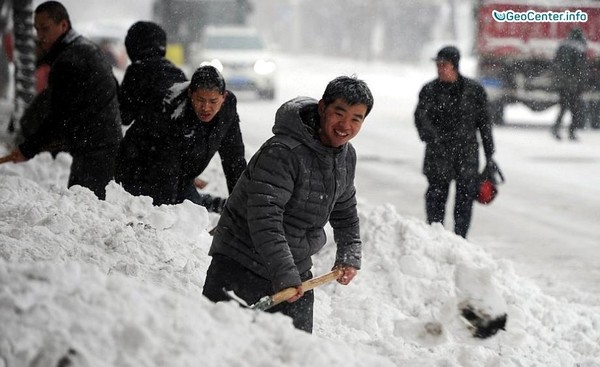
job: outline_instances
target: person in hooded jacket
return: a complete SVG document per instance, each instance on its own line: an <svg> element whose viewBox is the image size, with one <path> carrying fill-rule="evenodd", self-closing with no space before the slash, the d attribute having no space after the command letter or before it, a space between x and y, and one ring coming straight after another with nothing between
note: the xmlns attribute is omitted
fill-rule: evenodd
<svg viewBox="0 0 600 367"><path fill-rule="evenodd" d="M50 65L47 88L49 106L46 114L38 129L24 140L10 155L12 162L23 162L43 151L54 153L61 151L69 152L73 156L68 186L79 185L89 188L102 200L105 196L105 187L114 176L115 157L122 135L121 123L117 97L117 82L112 72L111 66L97 45L79 34L72 28L68 12L62 4L56 1L48 1L39 5L34 11L34 23L40 45L46 53L42 61Z"/></svg>
<svg viewBox="0 0 600 367"><path fill-rule="evenodd" d="M237 110L237 100L235 95L226 89L224 78L218 70L212 66L202 66L195 71L190 81L174 84L164 102L164 111L160 113L153 113L136 120L128 130L119 148L116 172L116 181L122 185L125 190L134 195L152 196L154 205L177 204L187 199L206 208L212 212L220 213L225 202L224 198L199 193L194 183L196 177L204 171L215 154L219 153L229 192L231 192L247 163Z"/></svg>
<svg viewBox="0 0 600 367"><path fill-rule="evenodd" d="M163 106L162 102L169 88L176 83L180 83L187 80L185 73L165 57L166 53L167 36L165 31L156 23L148 21L138 21L129 28L125 40L126 51L131 61L125 72L118 95L122 124L128 126L134 121L154 118L146 115L161 112Z"/></svg>
<svg viewBox="0 0 600 367"><path fill-rule="evenodd" d="M554 60L555 79L555 83L558 90L560 110L556 120L551 129L551 134L560 141L561 137L559 131L562 121L563 115L567 110L571 112L571 123L568 129L568 136L570 140L577 140L575 132L578 127L583 127L584 123L585 106L582 96L584 91L587 86L588 76L588 69L586 52L587 48L587 43L581 28L574 28L570 33L567 39L562 42L557 50Z"/></svg>
<svg viewBox="0 0 600 367"><path fill-rule="evenodd" d="M459 69L460 52L453 46L448 46L441 49L434 60L437 67L438 77L424 86L420 92L417 106L414 115L415 123L420 139L426 143L423 172L429 182L425 196L427 223L444 222L445 208L449 193L450 184L454 179L456 186L454 212L454 233L466 238L471 222L473 201L476 197L479 185L479 150L478 131L483 146L487 165L492 170L497 170L496 164L493 160L494 148L491 123L487 111L487 98L484 88L477 82L460 74Z"/></svg>
<svg viewBox="0 0 600 367"><path fill-rule="evenodd" d="M297 293L291 298L267 311L280 312L292 318L295 328L312 333L314 291L304 291L301 282L311 278L312 256L326 244L324 226L329 222L333 230L337 251L333 266L344 271L337 281L344 285L350 283L361 266L361 243L354 182L356 163L356 153L349 141L357 135L373 105L373 97L366 83L353 77L341 76L329 82L320 101L306 97L298 97L283 104L276 113L272 136L252 158L227 201L215 231L209 254L212 258L206 277L203 294L214 302L229 300L228 291L232 291L249 304L254 304L262 297L291 287Z"/></svg>

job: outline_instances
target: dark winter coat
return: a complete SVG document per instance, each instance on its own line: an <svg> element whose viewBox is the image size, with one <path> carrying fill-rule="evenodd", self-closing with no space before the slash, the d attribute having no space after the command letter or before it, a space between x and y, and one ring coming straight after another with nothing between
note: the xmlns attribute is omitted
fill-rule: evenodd
<svg viewBox="0 0 600 367"><path fill-rule="evenodd" d="M161 115L153 115L154 119L135 121L127 132L120 147L117 158L116 181L121 183L130 194L151 196L154 200L154 205L182 203L187 197L186 190L193 186L194 179L204 171L216 152L220 156L229 191L230 193L246 166L244 147L236 105L237 101L235 95L229 92L221 109L210 123L201 122L197 117L187 97L187 87L189 81L173 86L179 95L174 98L175 103L171 105L167 104L165 113Z"/></svg>
<svg viewBox="0 0 600 367"><path fill-rule="evenodd" d="M123 125L129 125L137 119L145 119L143 115L159 112L162 108L162 102L168 90L174 84L186 81L186 75L177 67L168 60L162 57L154 57L135 61L127 67L119 92L119 101Z"/></svg>
<svg viewBox="0 0 600 367"><path fill-rule="evenodd" d="M147 119L152 117L143 116L162 111L162 102L166 95L168 90L173 84L186 81L186 77L183 71L165 58L166 50L166 34L156 23L140 21L130 28L125 41L128 55L132 62L126 70L118 95L122 121L123 125L129 125L136 119Z"/></svg>
<svg viewBox="0 0 600 367"><path fill-rule="evenodd" d="M557 50L554 60L555 84L557 89L569 94L581 94L586 89L588 82L588 69L586 53L587 46L584 38L575 38L572 37L562 42Z"/></svg>
<svg viewBox="0 0 600 367"><path fill-rule="evenodd" d="M479 166L479 156L477 131L479 131L486 158L490 160L494 152L494 146L492 134L492 126L487 113L487 99L485 91L481 85L473 80L460 75L456 83L443 83L438 78L426 84L420 92L418 104L414 116L416 125L420 139L426 143L426 148L423 169L423 173L430 179L452 180L458 176L475 178L478 174Z"/></svg>
<svg viewBox="0 0 600 367"><path fill-rule="evenodd" d="M249 162L248 166L227 202L216 229L209 255L222 254L234 260L255 273L272 281L274 291L301 284L300 275L312 267L311 256L318 252L326 243L324 227L329 220L337 246L336 264L343 264L360 268L361 262L361 246L354 185L356 154L352 145L348 143L339 148L329 148L321 144L317 135L319 124L316 100L304 97L299 97L284 104L277 112L273 129L274 136L265 143Z"/></svg>
<svg viewBox="0 0 600 367"><path fill-rule="evenodd" d="M112 68L98 46L71 29L57 41L47 54L44 59L51 67L48 78L49 111L38 130L18 147L26 158L30 158L42 151L65 151L71 153L74 157L109 148L116 148L122 137L121 125L117 97L117 83L112 72Z"/></svg>
<svg viewBox="0 0 600 367"><path fill-rule="evenodd" d="M48 115L50 108L50 101L48 89L44 89L38 93L28 105L24 111L20 121L21 131L23 138L27 139L37 131L47 115Z"/></svg>

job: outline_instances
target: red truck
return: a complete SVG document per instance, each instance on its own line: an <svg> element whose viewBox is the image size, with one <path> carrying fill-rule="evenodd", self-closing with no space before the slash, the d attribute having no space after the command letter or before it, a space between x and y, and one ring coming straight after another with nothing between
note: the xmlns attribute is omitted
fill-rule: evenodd
<svg viewBox="0 0 600 367"><path fill-rule="evenodd" d="M488 93L490 117L495 124L502 124L504 107L509 104L521 103L536 111L543 111L558 102L558 95L553 82L552 61L560 42L567 37L571 29L578 27L582 29L587 40L589 72L588 87L584 95L590 121L599 122L600 108L600 1L582 0L577 1L569 0L480 0L476 10L477 26L475 50L478 57L477 75L479 80Z"/></svg>

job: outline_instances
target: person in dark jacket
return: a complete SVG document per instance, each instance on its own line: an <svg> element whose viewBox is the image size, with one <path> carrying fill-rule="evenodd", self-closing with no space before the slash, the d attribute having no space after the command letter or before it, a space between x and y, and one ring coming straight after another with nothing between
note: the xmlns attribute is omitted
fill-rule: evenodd
<svg viewBox="0 0 600 367"><path fill-rule="evenodd" d="M162 103L168 90L173 84L183 82L187 80L183 71L165 58L166 52L167 36L165 31L156 23L147 21L138 21L129 28L125 40L126 49L131 62L126 70L120 87L118 96L121 116L123 125L130 125L133 121L154 118L150 116L144 117L146 115L162 111Z"/></svg>
<svg viewBox="0 0 600 367"><path fill-rule="evenodd" d="M577 140L575 130L579 127L583 127L585 110L584 103L582 96L587 84L588 78L588 69L586 52L587 50L587 44L581 28L574 28L570 33L568 38L562 42L557 50L554 60L555 81L559 94L559 100L560 110L555 123L551 129L552 135L557 139L561 139L559 131L564 113L568 110L571 112L571 123L568 129L568 136L570 140Z"/></svg>
<svg viewBox="0 0 600 367"><path fill-rule="evenodd" d="M149 118L135 121L127 132L120 147L117 160L116 179L126 191L134 195L152 196L154 205L177 204L187 200L206 207L209 211L220 213L226 199L198 193L194 181L206 168L215 154L219 153L229 192L231 192L241 174L246 167L246 161L235 95L226 89L225 81L219 71L211 66L202 66L195 71L190 82L179 83L174 85L166 99L163 114L148 114Z"/></svg>
<svg viewBox="0 0 600 367"><path fill-rule="evenodd" d="M89 188L102 200L105 196L105 187L114 176L114 160L122 134L117 95L117 83L109 63L97 45L80 35L72 29L68 13L62 4L56 1L48 1L41 4L35 9L34 24L41 47L45 52L44 61L50 65L47 90L49 101L48 112L38 129L11 153L11 157L14 162L21 162L29 159L43 151L57 152L62 151L69 152L73 158L68 186L79 185Z"/></svg>
<svg viewBox="0 0 600 367"><path fill-rule="evenodd" d="M435 60L439 77L428 83L421 89L417 106L414 115L416 127L421 140L426 143L423 171L428 181L428 186L425 196L427 221L431 224L435 222L444 223L445 209L451 181L455 180L456 192L454 210L454 233L466 238L471 223L472 207L479 186L479 145L477 132L479 132L488 166L496 167L492 158L494 151L492 128L487 111L487 99L485 91L479 83L463 76L459 72L459 50L451 45L440 49Z"/></svg>
<svg viewBox="0 0 600 367"><path fill-rule="evenodd" d="M344 270L337 282L346 285L353 279L361 265L361 245L354 184L356 161L356 153L349 141L356 136L373 105L373 97L366 83L353 77L338 77L329 83L320 101L305 97L298 97L283 104L276 113L272 136L253 156L226 204L217 226L209 253L212 257L203 290L205 296L215 302L229 300L228 294L223 290L232 291L249 304L254 304L262 297L287 288L294 288L297 295L267 311L282 313L292 318L294 327L312 333L314 295L312 291L304 292L301 283L311 277L312 258L326 243L324 227L328 221L333 229L337 252L333 267Z"/></svg>

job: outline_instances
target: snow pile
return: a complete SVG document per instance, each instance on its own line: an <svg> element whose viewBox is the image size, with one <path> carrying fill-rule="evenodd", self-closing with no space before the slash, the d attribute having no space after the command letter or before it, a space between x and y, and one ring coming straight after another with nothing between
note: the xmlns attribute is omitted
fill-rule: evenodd
<svg viewBox="0 0 600 367"><path fill-rule="evenodd" d="M429 226L421 221L400 216L391 205L361 214L364 248L364 266L353 283L346 287L331 283L316 289L314 336L295 330L287 317L244 310L233 303L213 304L201 296L211 238L207 232L210 222L207 211L188 202L174 206L153 207L149 198L133 197L112 182L107 189L107 201L100 201L86 188L43 187L24 177L5 175L0 182L0 366L99 366L320 366L338 364L348 366L534 366L600 366L600 315L598 307L586 306L546 296L530 282L515 275L510 262L494 260L485 250L448 232L439 225ZM459 312L459 305L468 302L492 315L508 313L507 329L487 339L474 338ZM315 259L315 276L330 270L335 248L331 243Z"/></svg>

